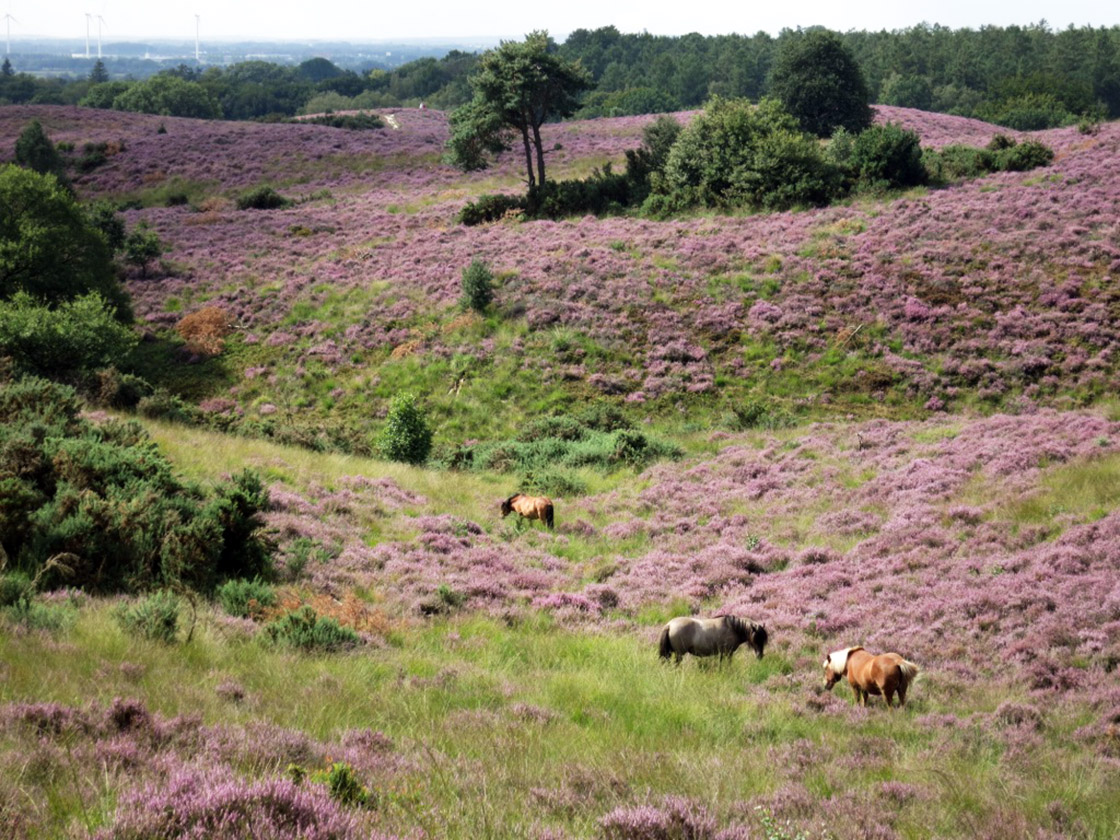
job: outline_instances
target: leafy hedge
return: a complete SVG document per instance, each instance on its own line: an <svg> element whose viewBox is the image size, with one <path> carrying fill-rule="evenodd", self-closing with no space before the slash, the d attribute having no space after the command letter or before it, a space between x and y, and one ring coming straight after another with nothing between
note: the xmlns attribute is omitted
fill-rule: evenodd
<svg viewBox="0 0 1120 840"><path fill-rule="evenodd" d="M138 423L111 421L96 426L80 416L81 405L72 388L30 377L0 386L0 545L16 569L33 577L53 559L60 559L70 573L53 570L42 578L45 586L63 582L95 592L139 592L181 584L205 591L230 578L269 577L272 571L271 548L262 531L259 515L268 505L267 493L257 475L246 472L209 490L177 478L168 462Z"/></svg>

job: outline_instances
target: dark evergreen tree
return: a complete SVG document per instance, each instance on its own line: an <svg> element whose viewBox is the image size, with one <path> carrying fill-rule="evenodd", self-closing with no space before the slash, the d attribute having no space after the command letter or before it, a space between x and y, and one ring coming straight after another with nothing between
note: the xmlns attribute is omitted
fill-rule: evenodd
<svg viewBox="0 0 1120 840"><path fill-rule="evenodd" d="M14 159L16 164L40 174L54 175L62 186L69 188L69 183L66 173L65 163L54 144L49 139L38 120L32 120L21 133L16 142Z"/></svg>
<svg viewBox="0 0 1120 840"><path fill-rule="evenodd" d="M871 124L870 96L862 71L852 54L836 34L826 30L814 30L785 42L779 50L771 75L771 92L799 122L803 129L821 137L829 137L835 129L842 127L855 134Z"/></svg>

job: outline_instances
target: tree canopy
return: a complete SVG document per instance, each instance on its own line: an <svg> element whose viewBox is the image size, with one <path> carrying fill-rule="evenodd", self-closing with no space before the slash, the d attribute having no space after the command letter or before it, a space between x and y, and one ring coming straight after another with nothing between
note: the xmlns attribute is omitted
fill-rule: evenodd
<svg viewBox="0 0 1120 840"><path fill-rule="evenodd" d="M128 299L116 276L110 247L70 194L53 175L44 175L11 164L0 167L0 299L9 299L21 290L52 306L90 292L96 292L112 305L121 318L129 315Z"/></svg>
<svg viewBox="0 0 1120 840"><path fill-rule="evenodd" d="M570 116L578 108L578 95L590 86L590 77L579 64L565 60L552 50L546 31L533 31L521 42L503 42L499 48L484 53L470 82L473 92L473 99L450 115L451 134L448 159L467 172L488 166L487 155L511 149L519 137L524 152L527 182L531 192L546 182L545 154L539 130L546 121Z"/></svg>
<svg viewBox="0 0 1120 840"><path fill-rule="evenodd" d="M870 95L862 72L856 60L836 34L825 30L814 30L798 38L785 42L778 52L771 76L771 92L798 121L803 129L820 137L827 137L841 127L857 133L871 124Z"/></svg>

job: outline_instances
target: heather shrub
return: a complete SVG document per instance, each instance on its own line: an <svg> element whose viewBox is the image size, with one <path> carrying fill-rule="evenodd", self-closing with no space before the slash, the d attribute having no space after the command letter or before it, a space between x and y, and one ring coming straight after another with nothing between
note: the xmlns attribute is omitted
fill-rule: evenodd
<svg viewBox="0 0 1120 840"><path fill-rule="evenodd" d="M147 639L168 643L174 642L177 634L180 609L180 599L171 592L161 590L133 604L122 605L114 612L114 617L118 623L127 633Z"/></svg>
<svg viewBox="0 0 1120 840"><path fill-rule="evenodd" d="M252 209L262 210L286 208L293 202L279 194L273 187L264 185L248 190L240 194L235 200L237 208L241 210Z"/></svg>
<svg viewBox="0 0 1120 840"><path fill-rule="evenodd" d="M493 300L494 288L494 279L493 274L487 263L476 258L462 272L461 281L462 295L460 303L463 309L470 309L482 314Z"/></svg>
<svg viewBox="0 0 1120 840"><path fill-rule="evenodd" d="M252 579L230 579L218 587L215 594L219 603L226 612L233 616L247 618L257 617L264 608L273 607L277 604L277 596L273 587L258 578Z"/></svg>
<svg viewBox="0 0 1120 840"><path fill-rule="evenodd" d="M311 606L305 605L264 626L265 638L277 645L295 648L306 651L321 651L330 652L352 647L360 643L360 638L352 629L342 626L333 618L318 615Z"/></svg>
<svg viewBox="0 0 1120 840"><path fill-rule="evenodd" d="M289 780L271 779L251 781L233 776L227 769L179 769L168 779L151 782L122 796L112 824L96 836L102 840L145 840L196 837L211 840L242 840L249 837L265 840L287 840L298 837L302 840L347 840L370 835L358 832L356 821L319 786L300 786Z"/></svg>
<svg viewBox="0 0 1120 840"><path fill-rule="evenodd" d="M599 819L599 825L603 840L715 840L718 827L714 818L703 806L681 797L667 797L660 806L648 805L618 807Z"/></svg>
<svg viewBox="0 0 1120 840"><path fill-rule="evenodd" d="M376 447L382 456L390 460L413 464L421 464L426 461L431 450L432 432L414 396L406 393L393 398L391 402L384 426L377 439Z"/></svg>

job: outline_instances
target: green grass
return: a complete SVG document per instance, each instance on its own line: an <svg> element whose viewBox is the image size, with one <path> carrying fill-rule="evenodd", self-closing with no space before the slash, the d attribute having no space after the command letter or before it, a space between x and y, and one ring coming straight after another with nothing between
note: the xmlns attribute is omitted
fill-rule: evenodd
<svg viewBox="0 0 1120 840"><path fill-rule="evenodd" d="M966 719L971 711L991 711L1001 696L988 685L936 674L915 686L909 710L888 714L880 708L856 719L817 712L807 702L817 694L816 652L773 648L761 662L741 653L727 666L688 659L679 668L658 663L652 629L579 631L558 627L544 615L511 626L479 616L397 627L391 646L326 657L290 653L227 638L205 610L192 642L169 645L130 638L110 619L111 606L96 602L82 609L74 628L53 636L0 634L0 659L6 663L0 702L53 701L78 707L132 696L161 716L200 715L204 724L245 725L259 720L328 741L347 729L370 728L384 732L407 761L385 791L382 826L403 835L438 826L435 835L450 838L524 836L542 820L577 837L597 837L596 820L613 808L677 793L703 803L723 822L743 819L742 803L795 783L819 797L869 797L883 781L902 781L922 789L922 799L900 804L896 827L903 837L971 837L997 827L1000 813L1026 828L1049 825L1048 803L1056 801L1085 826L1085 836L1108 837L1120 826L1120 807L1108 786L1115 776L1071 744L1068 730L1076 721L1048 718L1041 742L1030 754L1009 760L1000 741ZM116 782L91 765L37 777L25 767L8 781L49 806L39 814L47 836L64 836L70 820L103 824L111 814ZM932 730L919 721L925 713L964 715L959 728ZM224 700L215 688L233 678L245 691L245 702ZM579 809L547 805L583 793ZM279 775L284 768L257 766L248 772ZM849 703L845 687L835 689Z"/></svg>

